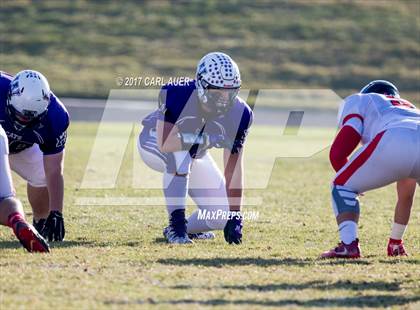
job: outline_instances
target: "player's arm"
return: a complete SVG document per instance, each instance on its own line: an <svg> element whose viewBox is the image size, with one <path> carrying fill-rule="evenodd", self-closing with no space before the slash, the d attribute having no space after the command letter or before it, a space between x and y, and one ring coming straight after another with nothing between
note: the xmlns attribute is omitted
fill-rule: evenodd
<svg viewBox="0 0 420 310"><path fill-rule="evenodd" d="M243 189L243 170L242 149L237 153L232 154L230 149L224 149L224 164L225 168L224 172L226 183L226 189L229 203L230 211L240 211L241 209Z"/></svg>
<svg viewBox="0 0 420 310"><path fill-rule="evenodd" d="M242 241L242 229L243 225L242 220L242 216L240 213L242 203L243 187L243 173L242 148L238 152L233 152L229 149L224 149L224 163L225 169L224 173L226 182L226 189L228 198L229 206L231 213L224 229L224 239L230 244L240 244Z"/></svg>
<svg viewBox="0 0 420 310"><path fill-rule="evenodd" d="M63 213L64 193L64 176L63 178L64 162L65 146L67 139L67 128L69 123L67 119L63 126L58 130L56 135L47 140L45 144L40 145L40 149L44 154L43 159L44 169L48 191L50 212L45 223L44 228L41 233L45 237L50 241L63 241L65 234Z"/></svg>
<svg viewBox="0 0 420 310"><path fill-rule="evenodd" d="M60 153L44 155L43 159L47 185L49 196L49 204L50 212L45 224L42 234L51 241L63 241L65 234L64 219L62 214L64 197L64 179L63 175L64 161L64 149L59 152Z"/></svg>
<svg viewBox="0 0 420 310"><path fill-rule="evenodd" d="M56 154L44 155L43 159L46 178L49 195L49 201L50 211L57 211L62 212L63 208L64 186L64 179L63 175L64 163L64 150Z"/></svg>
<svg viewBox="0 0 420 310"><path fill-rule="evenodd" d="M167 122L163 120L158 120L156 126L157 138L158 146L161 152L166 152L164 153L180 151L182 150L182 144L179 136L179 132L178 127L174 124Z"/></svg>

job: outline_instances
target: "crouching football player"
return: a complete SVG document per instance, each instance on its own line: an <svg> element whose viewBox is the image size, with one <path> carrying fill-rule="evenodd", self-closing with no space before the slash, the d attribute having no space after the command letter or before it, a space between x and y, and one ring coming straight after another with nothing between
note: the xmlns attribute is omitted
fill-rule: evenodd
<svg viewBox="0 0 420 310"><path fill-rule="evenodd" d="M10 227L24 248L30 252L49 252L49 247L47 243L34 227L27 223L25 219L22 206L19 200L14 197L14 190L12 184L11 171L9 166L8 153L8 143L6 134L0 124L0 224Z"/></svg>
<svg viewBox="0 0 420 310"><path fill-rule="evenodd" d="M62 241L65 235L64 222L62 214L63 208L64 186L63 170L64 152L69 122L69 116L65 108L58 98L51 92L48 81L41 73L31 70L25 70L20 72L13 77L6 73L0 71L0 121L8 137L10 153L9 157L10 167L27 182L27 189L28 199L33 211L33 224L40 233L50 241Z"/></svg>
<svg viewBox="0 0 420 310"><path fill-rule="evenodd" d="M396 182L398 197L394 222L388 246L388 256L405 255L405 251L402 243L403 234L408 221L417 183L420 183L420 111L413 105L400 97L397 88L388 81L379 80L368 83L359 93L346 98L339 114L339 122L340 130L332 145L330 153L330 161L337 172L332 185L332 197L333 207L338 225L341 242L337 247L322 254L322 258L357 258L361 256L357 231L359 215L359 205L358 196L364 192ZM348 161L347 158L359 144L360 141L363 145Z"/></svg>
<svg viewBox="0 0 420 310"><path fill-rule="evenodd" d="M209 239L214 237L213 230L223 230L226 241L230 243L242 243L242 219L239 213L242 199L243 175L242 150L248 130L252 122L252 110L238 95L241 84L240 73L237 65L228 55L218 52L206 54L198 63L195 81L191 81L183 85L166 85L162 87L159 97L159 108L144 119L142 123L144 127L140 135L138 146L141 157L148 166L163 173L163 187L169 218L169 226L164 229L164 235L169 243L191 243L193 238ZM224 176L220 171L208 151L212 147L224 149ZM199 209L186 219L185 210L187 194L193 199Z"/></svg>

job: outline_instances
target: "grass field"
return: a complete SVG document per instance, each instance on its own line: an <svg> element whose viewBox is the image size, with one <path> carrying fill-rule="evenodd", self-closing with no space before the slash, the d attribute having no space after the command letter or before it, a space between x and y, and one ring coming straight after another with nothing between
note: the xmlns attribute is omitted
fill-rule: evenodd
<svg viewBox="0 0 420 310"><path fill-rule="evenodd" d="M153 77L194 76L196 62L209 51L220 50L231 54L240 66L245 88L327 88L339 92L341 96L347 96L351 90L359 89L370 80L380 78L392 80L400 87L406 98L419 103L420 3L415 0L397 1L342 1L338 0L258 1L185 1L174 3L170 1L126 1L119 3L108 1L33 1L20 0L0 2L0 69L14 73L25 68L32 68L43 72L49 79L53 88L59 95L83 97L107 97L110 88L117 88L116 77Z"/></svg>
<svg viewBox="0 0 420 310"><path fill-rule="evenodd" d="M23 251L13 239L10 230L0 227L0 309L45 309L49 307L87 309L98 308L197 309L214 307L218 309L256 309L284 307L325 308L348 308L357 307L418 309L420 305L420 201L418 195L405 241L412 256L401 259L388 259L384 254L392 216L395 196L392 186L367 194L362 198L360 236L365 257L357 261L323 261L316 259L320 252L332 246L337 240L336 227L329 202L329 182L332 176L325 150L309 158L283 158L276 161L267 190L247 190L246 197L262 197L262 206L247 208L261 212L258 221L247 222L244 231L244 243L239 246L230 246L224 242L222 234L218 232L216 240L197 242L191 246L168 246L160 235L166 220L165 208L161 206L87 206L74 205L77 198L89 196L104 197L144 197L160 195L160 191L129 188L130 158L136 158L131 150L127 151L116 189L104 190L79 189L97 130L97 124L72 123L66 160L65 218L67 225L67 239L63 244L52 244L52 253L48 255L31 255ZM254 127L254 134L262 143L267 142L267 129ZM331 133L318 130L313 133L316 139L324 140ZM19 197L25 197L24 185L20 180L16 180ZM248 169L258 168L258 162L251 161ZM250 154L260 151L250 144ZM30 210L25 202L25 209L31 219Z"/></svg>

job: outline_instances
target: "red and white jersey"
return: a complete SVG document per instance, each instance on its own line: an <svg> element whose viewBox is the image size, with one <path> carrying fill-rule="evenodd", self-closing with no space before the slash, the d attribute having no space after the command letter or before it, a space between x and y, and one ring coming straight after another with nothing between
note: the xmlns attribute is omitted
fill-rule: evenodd
<svg viewBox="0 0 420 310"><path fill-rule="evenodd" d="M391 128L408 128L417 129L420 124L420 110L408 101L401 98L396 98L379 94L371 93L369 94L355 94L346 98L342 104L338 116L339 126L340 130L344 125L352 126L361 136L362 145L368 143L380 132Z"/></svg>

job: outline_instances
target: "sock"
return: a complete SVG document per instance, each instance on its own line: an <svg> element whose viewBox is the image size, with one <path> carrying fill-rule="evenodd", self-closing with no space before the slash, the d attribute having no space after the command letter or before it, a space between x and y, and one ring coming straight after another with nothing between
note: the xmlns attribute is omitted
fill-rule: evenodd
<svg viewBox="0 0 420 310"><path fill-rule="evenodd" d="M357 237L357 223L353 221L345 221L338 225L339 229L340 238L343 243L347 245L351 244Z"/></svg>
<svg viewBox="0 0 420 310"><path fill-rule="evenodd" d="M185 209L179 209L175 210L169 215L171 224L178 225L184 225L185 228L186 226L185 213Z"/></svg>
<svg viewBox="0 0 420 310"><path fill-rule="evenodd" d="M25 220L22 214L18 212L14 212L8 216L8 220L7 225L14 230L15 224L22 221L26 221Z"/></svg>
<svg viewBox="0 0 420 310"><path fill-rule="evenodd" d="M163 189L166 201L168 214L170 215L173 211L180 209L185 209L186 201L187 197L188 181L188 176L181 176L164 173L164 184Z"/></svg>
<svg viewBox="0 0 420 310"><path fill-rule="evenodd" d="M394 222L392 226L391 234L390 235L390 239L397 241L399 241L403 239L403 236L407 227L407 225L405 225L399 224Z"/></svg>

